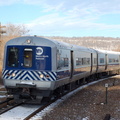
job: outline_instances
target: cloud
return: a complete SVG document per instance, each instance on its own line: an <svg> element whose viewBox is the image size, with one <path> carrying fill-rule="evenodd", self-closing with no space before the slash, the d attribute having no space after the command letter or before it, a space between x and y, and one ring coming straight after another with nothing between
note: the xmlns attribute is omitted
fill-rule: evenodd
<svg viewBox="0 0 120 120"><path fill-rule="evenodd" d="M66 34L70 31L77 31L77 32L89 30L92 31L98 30L103 31L109 30L110 31L120 30L120 25L108 25L104 23L99 23L95 22L97 18L92 18L87 17L83 19L84 18L80 18L75 16L71 16L67 15L68 16L62 16L58 13L53 13L51 14L45 15L40 17L37 19L33 21L28 24L27 25L27 26L31 31L32 29L31 34L44 35L61 35L66 33Z"/></svg>
<svg viewBox="0 0 120 120"><path fill-rule="evenodd" d="M95 0L84 0L86 1L80 0L56 0L58 1L54 0L52 2L49 0L34 0L36 1L30 0L25 0L27 4L28 3L35 4L39 5L38 4L42 5L43 9L43 12L48 13L48 15L44 15L33 21L31 21L37 23L43 27L43 26L48 29L50 27L55 29L56 26L60 26L61 29L65 29L72 27L70 28L75 28L76 26L76 29L81 28L93 28L96 26L97 29L102 28L102 27L107 28L108 28L108 26L112 27L112 26L101 23L95 23L104 15L105 15L113 13L113 14L115 13L119 14L120 12L120 1L118 0L114 0L114 3L113 0L106 1L102 0L97 1ZM105 27L103 26L107 26ZM115 27L117 27L116 25Z"/></svg>
<svg viewBox="0 0 120 120"><path fill-rule="evenodd" d="M45 9L49 10L64 11L69 11L74 9L75 12L75 8L79 9L80 10L84 8L87 8L88 12L90 9L90 12L94 12L95 14L95 12L104 13L119 12L118 10L120 10L120 1L118 0L113 0L115 1L111 0L107 1L103 0L84 0L86 1L80 0L55 0L49 1L51 0L22 0L25 2L23 3L30 4L39 5L44 7Z"/></svg>
<svg viewBox="0 0 120 120"><path fill-rule="evenodd" d="M0 0L0 6L10 5L20 2L20 0Z"/></svg>
<svg viewBox="0 0 120 120"><path fill-rule="evenodd" d="M4 0L0 0L0 5L9 5L17 3L23 3L27 5L28 4L40 6L44 8L44 11L48 12L49 11L66 12L73 12L71 13L75 12L76 13L83 10L83 7L85 11L82 11L88 13L93 13L98 14L96 13L102 14L106 14L107 12L107 14L112 12L113 13L120 13L120 0L108 0L110 1L106 0L84 0L86 1L80 0L52 0L53 1L47 0L10 0L6 1Z"/></svg>
<svg viewBox="0 0 120 120"><path fill-rule="evenodd" d="M68 18L66 17L62 17L58 15L60 14L54 13L53 14L45 15L41 17L40 17L33 21L28 24L27 23L28 28L32 28L30 29L41 32L53 31L60 30L64 30L62 29L66 30L67 28L65 26L66 23Z"/></svg>
<svg viewBox="0 0 120 120"><path fill-rule="evenodd" d="M37 4L41 5L45 3L45 0L21 0L26 4L39 5Z"/></svg>
<svg viewBox="0 0 120 120"><path fill-rule="evenodd" d="M101 22L101 20L98 24L98 20L100 20L101 19L103 15L111 14L120 14L120 0L96 0L52 0L53 1L47 0L11 0L7 1L3 0L0 0L0 5L9 5L17 3L23 3L27 5L30 4L42 8L41 10L42 14L35 19L26 24L33 34L37 33L40 34L51 34L49 33L56 34L60 35L58 34L64 33L70 30L76 31L75 30L81 31L84 30L114 30L112 29L120 30L120 25L109 25Z"/></svg>

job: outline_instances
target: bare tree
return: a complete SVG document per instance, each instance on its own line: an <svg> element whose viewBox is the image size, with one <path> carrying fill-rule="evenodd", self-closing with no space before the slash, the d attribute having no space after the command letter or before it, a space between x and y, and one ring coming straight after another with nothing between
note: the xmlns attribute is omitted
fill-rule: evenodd
<svg viewBox="0 0 120 120"><path fill-rule="evenodd" d="M6 32L7 36L20 36L24 35L30 31L26 28L26 26L22 24L23 25L17 25L9 23L9 24L6 25Z"/></svg>
<svg viewBox="0 0 120 120"><path fill-rule="evenodd" d="M6 34L5 34L1 36L0 45L0 52L1 50L0 58L0 62L3 60L4 48L5 43L9 40L14 38L17 37L24 35L30 31L26 28L26 26L22 24L23 25L17 25L9 23L10 24L4 25L6 26L5 31L6 29ZM0 65L1 67L1 63Z"/></svg>

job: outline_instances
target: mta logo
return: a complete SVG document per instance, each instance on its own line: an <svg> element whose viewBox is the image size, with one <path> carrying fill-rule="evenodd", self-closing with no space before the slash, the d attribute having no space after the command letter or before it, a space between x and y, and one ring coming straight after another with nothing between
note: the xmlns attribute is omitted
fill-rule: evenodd
<svg viewBox="0 0 120 120"><path fill-rule="evenodd" d="M43 54L43 49L41 47L37 47L36 50L36 54L39 55Z"/></svg>

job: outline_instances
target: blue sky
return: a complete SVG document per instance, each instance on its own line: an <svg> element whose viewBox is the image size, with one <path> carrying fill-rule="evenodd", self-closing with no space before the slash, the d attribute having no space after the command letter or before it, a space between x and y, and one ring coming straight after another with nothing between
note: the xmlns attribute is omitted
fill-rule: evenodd
<svg viewBox="0 0 120 120"><path fill-rule="evenodd" d="M120 37L120 0L68 0L51 0L53 1L47 0L11 0L7 1L3 0L0 0L0 22L4 25L9 24L7 23L18 24L23 24L31 31L27 34L29 35L33 35L52 36L62 36L71 37L75 36L77 37L90 36L94 36L115 37Z"/></svg>

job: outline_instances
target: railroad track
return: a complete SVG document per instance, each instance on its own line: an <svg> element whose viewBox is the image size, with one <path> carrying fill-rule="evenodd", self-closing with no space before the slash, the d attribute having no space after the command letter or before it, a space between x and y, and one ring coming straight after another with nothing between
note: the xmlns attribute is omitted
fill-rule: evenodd
<svg viewBox="0 0 120 120"><path fill-rule="evenodd" d="M0 110L0 120L4 120L8 118L5 117L8 117L12 120L17 120L15 119L24 120L28 120L38 113L39 112L41 111L48 106L53 103L57 100L61 98L62 96L59 96L61 97L51 100L48 104L47 102L43 104L37 105L30 105L21 103L19 104L14 105L7 109L2 112ZM91 85L103 80L105 80L111 78L116 78L114 77L115 76L106 78L96 81L89 83L89 85ZM82 89L86 87L88 85L83 85L85 86L81 86ZM64 95L68 93L65 93L63 96L64 96ZM11 101L7 101L5 102L9 102ZM13 117L12 115L13 113Z"/></svg>
<svg viewBox="0 0 120 120"><path fill-rule="evenodd" d="M4 120L10 118L8 119L14 120L18 119L22 120L25 119L23 120L28 120L32 117L37 113L39 112L52 103L56 100L58 99L55 99L49 102L50 103L46 102L42 103L44 104L36 105L32 105L28 104L21 102L23 103L15 103L13 98L10 98L5 100L1 102L0 103L0 120Z"/></svg>
<svg viewBox="0 0 120 120"><path fill-rule="evenodd" d="M6 108L6 107L14 102L14 99L12 98L6 98L5 100L0 102L0 112L1 110L1 109Z"/></svg>
<svg viewBox="0 0 120 120"><path fill-rule="evenodd" d="M18 119L21 120L28 120L38 113L39 112L41 111L48 106L53 103L57 100L61 98L62 96L59 97L54 99L49 102L45 102L39 105L32 105L23 103L17 104L14 105L9 108L5 109L7 108L4 109L6 110L0 111L0 120L4 120L7 119L8 115L9 117L9 119L14 120ZM19 115L18 113L20 113L20 117ZM7 100L6 102L8 102ZM23 114L22 112L23 110Z"/></svg>
<svg viewBox="0 0 120 120"><path fill-rule="evenodd" d="M14 102L14 98L5 98L7 99L1 102L0 103L0 115L14 108L15 107L21 105L19 104L23 104L21 103L18 104Z"/></svg>
<svg viewBox="0 0 120 120"><path fill-rule="evenodd" d="M30 114L25 118L24 119L24 120L28 120L41 111L48 106L60 98L55 98L57 99L54 99L48 103L46 103L42 104L39 108L32 113Z"/></svg>

